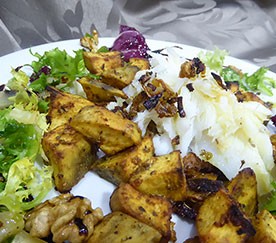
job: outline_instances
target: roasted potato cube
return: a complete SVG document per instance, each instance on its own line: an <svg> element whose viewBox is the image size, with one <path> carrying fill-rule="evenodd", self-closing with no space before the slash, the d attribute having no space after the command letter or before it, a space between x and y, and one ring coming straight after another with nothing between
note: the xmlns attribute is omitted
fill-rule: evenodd
<svg viewBox="0 0 276 243"><path fill-rule="evenodd" d="M193 220L195 220L195 219L197 215L197 211L198 210L194 209L194 202L190 202L186 200L184 201L171 201L173 208L173 213L174 213L182 218Z"/></svg>
<svg viewBox="0 0 276 243"><path fill-rule="evenodd" d="M124 88L132 82L136 74L139 70L139 68L135 66L127 65L126 66L120 67L113 69L108 69L104 70L102 74L101 79L102 82L119 89L123 89Z"/></svg>
<svg viewBox="0 0 276 243"><path fill-rule="evenodd" d="M100 80L93 79L89 79L88 77L84 77L78 80L78 81L82 86L87 97L87 99L95 103L105 102L116 101L115 96L118 97L125 99L127 98L127 96L123 91L106 84L99 81Z"/></svg>
<svg viewBox="0 0 276 243"><path fill-rule="evenodd" d="M82 108L86 106L92 105L93 103L86 99L80 96L71 94L64 92L52 87L48 87L47 90L49 91L50 95L50 103L47 118L49 120L50 124L49 130L51 130L58 126L68 123L72 117L76 115L79 111Z"/></svg>
<svg viewBox="0 0 276 243"><path fill-rule="evenodd" d="M92 106L84 107L76 116L71 119L70 125L85 136L91 140L97 143L103 152L109 155L116 154L116 153L141 142L141 132L136 123L124 118L118 114L113 113L104 107L93 105Z"/></svg>
<svg viewBox="0 0 276 243"><path fill-rule="evenodd" d="M190 238L188 239L183 242L184 243L201 243L201 242L198 236L194 236L196 237Z"/></svg>
<svg viewBox="0 0 276 243"><path fill-rule="evenodd" d="M210 179L223 181L227 183L228 179L223 173L223 172L213 165L207 161L201 159L194 153L191 152L184 156L183 160L185 173L188 178L206 178L206 177ZM207 156L209 155L204 155Z"/></svg>
<svg viewBox="0 0 276 243"><path fill-rule="evenodd" d="M117 51L112 51L108 52L103 52L99 53L91 52L83 52L83 56L85 65L88 70L93 74L101 75L104 70L114 69L115 68L122 67L124 63L121 57L121 53Z"/></svg>
<svg viewBox="0 0 276 243"><path fill-rule="evenodd" d="M200 208L196 220L196 225L200 240L200 241L208 243L225 242L233 243L240 242L244 242L255 234L255 230L250 221L243 213L234 199L224 190L219 190L218 192L208 197L204 202Z"/></svg>
<svg viewBox="0 0 276 243"><path fill-rule="evenodd" d="M220 189L225 187L222 181L210 179L209 180L208 175L206 175L206 178L186 178L187 184L187 194L186 198L191 200L194 201L194 206L196 209L197 205L195 204L199 203L200 204L207 197L211 194L216 192Z"/></svg>
<svg viewBox="0 0 276 243"><path fill-rule="evenodd" d="M136 66L140 69L138 70L146 70L150 68L150 64L148 60L149 59L143 58L135 58L133 57L129 59L129 63L133 66Z"/></svg>
<svg viewBox="0 0 276 243"><path fill-rule="evenodd" d="M255 220L253 220L253 225L255 226L256 232L255 236L254 236L248 241L251 243L261 242L270 243L275 243L276 241L276 220L267 210L263 210L257 214Z"/></svg>
<svg viewBox="0 0 276 243"><path fill-rule="evenodd" d="M103 220L95 227L93 234L88 241L88 243L94 243L98 242L105 243L123 243L121 242L138 243L144 242L151 243L159 243L163 236L155 229L141 222L126 214L117 211L109 214L105 216Z"/></svg>
<svg viewBox="0 0 276 243"><path fill-rule="evenodd" d="M163 197L142 193L133 188L130 184L121 183L117 189L112 193L110 201L110 206L112 211L121 211L158 230L166 240L175 241L175 232L172 230L173 226L171 221L172 211L172 206L168 200Z"/></svg>
<svg viewBox="0 0 276 243"><path fill-rule="evenodd" d="M133 187L142 192L143 192L155 195L162 195L169 199L176 201L180 201L184 199L186 195L186 182L184 173L183 162L180 156L180 151L174 151L169 154L155 157L151 158L148 162L148 165L134 173L129 182Z"/></svg>
<svg viewBox="0 0 276 243"><path fill-rule="evenodd" d="M227 187L228 190L230 195L239 203L241 208L245 214L249 217L250 217L254 216L257 212L258 208L257 199L257 183L256 176L254 172L251 168L246 168L242 170L230 181L230 182Z"/></svg>
<svg viewBox="0 0 276 243"><path fill-rule="evenodd" d="M154 153L154 148L151 136L147 136L143 138L140 144L131 147L123 151L112 156L105 156L97 161L93 164L92 169L98 174L105 179L117 185L121 182L128 182L132 174L148 160L153 157Z"/></svg>
<svg viewBox="0 0 276 243"><path fill-rule="evenodd" d="M58 191L63 192L68 192L74 185L78 183L81 178L88 172L91 167L91 165L96 159L96 147L90 144L83 135L68 125L61 125L50 131L44 134L42 141L42 146L46 156L49 160L49 162L53 167L53 174L55 185Z"/></svg>
<svg viewBox="0 0 276 243"><path fill-rule="evenodd" d="M198 207L197 203L201 203L208 196L212 193L217 191L224 186L224 182L228 180L224 174L216 167L210 163L201 159L194 153L190 152L183 158L184 168L186 178L187 182L187 198L194 202L193 209Z"/></svg>

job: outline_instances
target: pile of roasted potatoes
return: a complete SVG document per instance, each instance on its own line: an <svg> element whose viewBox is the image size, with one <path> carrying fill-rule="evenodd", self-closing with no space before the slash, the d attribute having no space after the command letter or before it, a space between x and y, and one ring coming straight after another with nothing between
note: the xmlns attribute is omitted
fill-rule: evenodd
<svg viewBox="0 0 276 243"><path fill-rule="evenodd" d="M142 136L137 124L130 120L123 109L108 110L104 105L118 97L128 99L123 90L133 79L137 71L150 68L147 59L132 59L127 63L122 60L119 52L108 52L104 53L84 52L84 58L87 68L100 78L96 79L85 77L78 80L86 93L87 99L79 96L63 92L52 87L48 87L50 106L48 115L49 127L42 140L42 146L49 164L53 167L53 176L56 188L62 195L45 202L25 214L25 230L33 236L49 242L146 242L173 242L177 241L171 214L177 214L185 220L194 221L198 235L184 242L276 242L276 220L267 210L258 210L257 182L254 172L249 168L242 169L236 177L230 180L218 169L192 152L184 156L178 151L156 157L152 138L155 133L154 125L149 127L146 135ZM116 188L110 198L110 214L104 216L100 208L93 209L87 199L70 194L70 190L90 169L101 177L114 184ZM97 156L100 149L105 154L101 157Z"/></svg>

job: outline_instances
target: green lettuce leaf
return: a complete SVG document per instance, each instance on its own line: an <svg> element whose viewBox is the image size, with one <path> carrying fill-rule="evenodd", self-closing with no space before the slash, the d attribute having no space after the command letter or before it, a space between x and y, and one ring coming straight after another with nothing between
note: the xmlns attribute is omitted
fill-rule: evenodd
<svg viewBox="0 0 276 243"><path fill-rule="evenodd" d="M215 50L213 51L209 51L205 52L201 51L198 56L203 63L212 70L216 71L216 72L220 73L223 67L224 62L225 58L228 54L229 53L225 50L220 50L219 48L215 48Z"/></svg>
<svg viewBox="0 0 276 243"><path fill-rule="evenodd" d="M23 214L21 213L16 212L2 211L4 212L0 212L0 220L1 224L0 237L0 242L6 242L4 243L12 242L12 239L14 235L15 235L24 229L24 221Z"/></svg>
<svg viewBox="0 0 276 243"><path fill-rule="evenodd" d="M238 81L241 88L247 91L258 92L262 93L266 95L271 96L273 95L272 89L276 88L276 80L267 76L267 74L268 68L262 67L260 68L251 75L250 75L246 73L237 73L237 71L230 67L226 67L222 69L221 74L222 78L227 82L228 81Z"/></svg>
<svg viewBox="0 0 276 243"><path fill-rule="evenodd" d="M276 182L275 180L272 184L272 185L274 189L275 190L272 190L270 194L266 200L261 207L262 209L266 209L271 212L271 213L276 215Z"/></svg>
<svg viewBox="0 0 276 243"><path fill-rule="evenodd" d="M104 53L109 52L109 48L106 46L102 46L96 51L99 53Z"/></svg>
<svg viewBox="0 0 276 243"><path fill-rule="evenodd" d="M11 73L13 77L8 81L7 86L8 87L12 90L17 91L21 91L21 90L26 88L28 84L29 80L29 78L27 74L23 71L21 70L17 70L13 69L12 68Z"/></svg>
<svg viewBox="0 0 276 243"><path fill-rule="evenodd" d="M226 81L239 81L240 85L243 85L243 83L241 83L242 79L241 75L243 74L239 73L231 67L227 66L228 67L224 67L221 71L220 74L222 78Z"/></svg>
<svg viewBox="0 0 276 243"><path fill-rule="evenodd" d="M268 69L269 68L261 67L255 72L251 75L245 74L244 77L245 89L248 90L255 92L260 92L269 96L271 96L273 95L272 88L276 88L276 80L275 80L272 78L266 76Z"/></svg>
<svg viewBox="0 0 276 243"><path fill-rule="evenodd" d="M42 92L49 85L55 86L60 84L64 86L69 86L76 78L81 77L85 75L89 75L89 71L86 69L82 54L84 50L80 49L74 52L76 56L70 56L65 50L61 50L57 48L46 52L42 55L37 53L31 54L39 60L31 62L31 67L32 67L35 75L37 76L34 81L30 83L30 88L37 92ZM45 73L46 72L41 72L45 66L51 69Z"/></svg>
<svg viewBox="0 0 276 243"><path fill-rule="evenodd" d="M0 110L0 174L2 178L0 184L0 192L4 190L7 180L7 176L9 171L12 164L19 160L24 158L28 158L29 160L34 161L41 150L41 138L43 133L47 128L46 118L46 114L42 114L37 111L30 111L15 107L12 107Z"/></svg>
<svg viewBox="0 0 276 243"><path fill-rule="evenodd" d="M14 96L10 97L9 96L9 101L14 105L12 106L19 108L23 110L34 111L38 111L42 113L46 113L48 111L48 107L49 101L45 100L44 97L34 92L34 90L37 92L43 92L45 87L48 85L47 81L47 77L43 72L39 78L40 80L45 79L45 83L42 83L38 82L34 84L34 88L32 88L28 86L30 77L23 71L19 69L19 70L12 69L11 74L14 76L9 80L7 85L11 90L16 91Z"/></svg>
<svg viewBox="0 0 276 243"><path fill-rule="evenodd" d="M27 158L22 159L17 161L12 164L9 171L6 185L4 190L0 194L0 205L4 206L10 211L25 211L30 209L34 207L40 203L45 197L53 187L52 178L52 168L48 166L45 166L41 168L37 166Z"/></svg>
<svg viewBox="0 0 276 243"><path fill-rule="evenodd" d="M33 125L25 124L21 124L13 120L5 123L5 128L0 132L1 136L1 140L0 151L1 151L0 158L1 163L0 166L0 172L5 175L8 171L12 163L22 158L27 157L33 160L36 156L39 150L40 144L40 139Z"/></svg>

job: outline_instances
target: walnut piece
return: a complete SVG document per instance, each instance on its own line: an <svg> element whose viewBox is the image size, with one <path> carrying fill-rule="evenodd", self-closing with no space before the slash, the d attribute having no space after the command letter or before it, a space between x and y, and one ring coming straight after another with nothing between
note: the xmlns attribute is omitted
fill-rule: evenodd
<svg viewBox="0 0 276 243"><path fill-rule="evenodd" d="M33 209L25 215L25 230L29 232L33 236L39 238L46 238L52 236L53 242L72 242L77 243L82 242L86 242L92 234L94 230L94 226L103 219L103 213L100 208L92 209L90 201L86 198L79 196L74 196L70 193L66 193L46 201Z"/></svg>

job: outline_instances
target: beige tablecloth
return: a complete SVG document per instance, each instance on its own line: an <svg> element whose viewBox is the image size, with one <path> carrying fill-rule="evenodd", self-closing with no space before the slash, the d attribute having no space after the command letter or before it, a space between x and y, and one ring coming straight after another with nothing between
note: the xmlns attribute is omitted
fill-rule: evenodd
<svg viewBox="0 0 276 243"><path fill-rule="evenodd" d="M238 0L217 1L211 0L84 0L49 0L45 1L39 0L0 0L0 56L4 55L22 48L27 48L35 45L62 40L78 38L92 29L97 29L101 36L114 36L118 34L120 23L135 27L148 38L178 42L203 48L212 49L216 46L229 51L233 56L250 61L260 66L267 66L276 72L276 6L273 0L268 1Z"/></svg>

